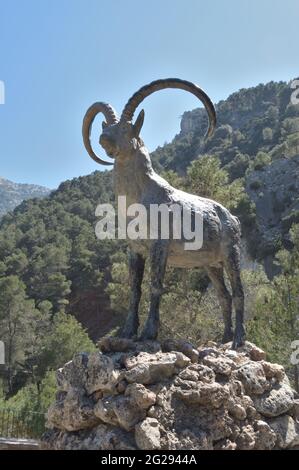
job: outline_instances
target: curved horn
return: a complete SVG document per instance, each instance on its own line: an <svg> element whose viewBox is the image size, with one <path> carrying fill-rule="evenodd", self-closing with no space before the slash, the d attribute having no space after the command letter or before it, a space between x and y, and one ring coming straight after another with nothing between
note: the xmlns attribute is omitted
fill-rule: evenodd
<svg viewBox="0 0 299 470"><path fill-rule="evenodd" d="M213 103L205 92L199 87L191 82L175 78L169 78L167 79L162 79L154 81L140 88L128 101L124 108L121 116L121 120L131 121L134 113L136 109L139 105L146 97L155 92L167 88L176 88L188 91L196 96L204 105L209 117L209 127L205 137L210 137L213 133L216 126L216 112Z"/></svg>
<svg viewBox="0 0 299 470"><path fill-rule="evenodd" d="M109 104L101 102L96 102L88 109L84 117L83 121L82 132L84 144L87 151L91 158L98 163L104 165L111 165L114 163L103 160L96 155L92 148L90 140L90 135L93 122L98 113L103 113L107 124L109 125L117 123L119 120L115 111Z"/></svg>

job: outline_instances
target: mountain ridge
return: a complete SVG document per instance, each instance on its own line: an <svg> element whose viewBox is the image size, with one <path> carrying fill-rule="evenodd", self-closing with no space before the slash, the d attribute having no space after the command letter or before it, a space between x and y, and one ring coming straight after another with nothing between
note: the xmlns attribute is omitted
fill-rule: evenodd
<svg viewBox="0 0 299 470"><path fill-rule="evenodd" d="M43 186L39 185L24 183L16 183L5 178L0 175L0 218L4 215L9 211L11 211L17 206L24 200L36 197L44 197L48 195L51 191L50 189Z"/></svg>

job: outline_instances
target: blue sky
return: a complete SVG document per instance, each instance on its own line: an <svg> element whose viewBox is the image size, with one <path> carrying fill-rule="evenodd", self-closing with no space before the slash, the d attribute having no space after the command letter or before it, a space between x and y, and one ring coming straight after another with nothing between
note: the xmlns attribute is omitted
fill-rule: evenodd
<svg viewBox="0 0 299 470"><path fill-rule="evenodd" d="M299 0L150 0L0 0L0 80L5 81L6 103L0 106L0 176L16 181L40 184L53 188L66 179L85 174L101 168L89 159L82 145L81 132L82 119L87 107L95 101L109 101L120 113L125 102L136 89L154 79L172 76L194 81L204 88L215 102L242 88L270 81L289 80L298 76ZM197 107L197 99L181 91L172 90L161 92L148 98L143 104L146 114L142 136L150 150L170 139L179 131L180 116L184 111Z"/></svg>

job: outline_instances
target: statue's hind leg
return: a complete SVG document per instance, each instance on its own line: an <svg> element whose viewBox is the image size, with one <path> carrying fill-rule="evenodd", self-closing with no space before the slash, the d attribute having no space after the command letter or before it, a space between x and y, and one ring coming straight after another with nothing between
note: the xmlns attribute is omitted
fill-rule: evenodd
<svg viewBox="0 0 299 470"><path fill-rule="evenodd" d="M137 334L139 324L138 309L141 296L141 288L144 271L145 260L140 254L130 251L129 256L129 272L131 292L130 304L129 311L125 325L120 335L125 338L131 338Z"/></svg>
<svg viewBox="0 0 299 470"><path fill-rule="evenodd" d="M205 269L216 291L219 302L222 310L225 328L224 333L222 340L223 344L227 342L232 341L233 337L232 320L232 299L230 294L225 284L223 267L209 267Z"/></svg>
<svg viewBox="0 0 299 470"><path fill-rule="evenodd" d="M231 249L229 253L228 257L225 262L225 268L229 278L231 284L233 301L235 311L236 319L236 323L233 342L233 350L243 345L245 341L244 313L244 293L240 273L240 250L238 245L234 245Z"/></svg>
<svg viewBox="0 0 299 470"><path fill-rule="evenodd" d="M167 261L169 241L167 240L157 240L152 243L150 251L151 284L150 287L151 290L150 295L150 303L149 314L140 338L142 340L154 340L158 337L159 323L159 310L160 300L163 290L163 283Z"/></svg>

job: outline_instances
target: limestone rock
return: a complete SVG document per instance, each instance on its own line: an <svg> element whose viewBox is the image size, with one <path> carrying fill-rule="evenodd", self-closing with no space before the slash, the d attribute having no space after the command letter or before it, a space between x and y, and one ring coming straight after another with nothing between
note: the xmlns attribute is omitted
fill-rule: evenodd
<svg viewBox="0 0 299 470"><path fill-rule="evenodd" d="M261 349L254 344L247 341L246 341L244 346L243 346L240 348L238 348L238 351L242 352L242 351L249 355L250 359L254 361L258 361L265 360L266 358L266 353Z"/></svg>
<svg viewBox="0 0 299 470"><path fill-rule="evenodd" d="M266 422L261 420L257 420L255 424L255 449L260 450L270 450L275 446L276 440L276 434Z"/></svg>
<svg viewBox="0 0 299 470"><path fill-rule="evenodd" d="M113 427L102 423L88 430L83 430L75 432L70 432L66 433L56 430L47 431L45 434L42 447L45 449L64 450L115 450L136 450L136 446L134 438L132 435L116 427Z"/></svg>
<svg viewBox="0 0 299 470"><path fill-rule="evenodd" d="M86 381L86 372L88 360L88 355L85 353L79 353L74 356L73 360L65 364L63 368L58 369L56 372L56 376L57 386L59 390L67 392L73 388L80 389L84 389Z"/></svg>
<svg viewBox="0 0 299 470"><path fill-rule="evenodd" d="M283 384L275 384L272 389L260 396L253 398L254 403L256 410L264 416L269 417L273 417L278 416L289 411L293 407L294 403L294 394L291 388Z"/></svg>
<svg viewBox="0 0 299 470"><path fill-rule="evenodd" d="M153 392L149 390L141 384L129 384L127 388L126 387L125 395L130 397L133 403L138 407L142 409L147 409L154 405L156 401L156 394Z"/></svg>
<svg viewBox="0 0 299 470"><path fill-rule="evenodd" d="M248 394L261 394L270 387L267 381L262 365L258 362L249 362L242 365L234 371L232 375L243 383L245 390Z"/></svg>
<svg viewBox="0 0 299 470"><path fill-rule="evenodd" d="M284 415L270 420L267 422L276 435L277 439L277 447L283 449L298 446L299 444L299 425L292 417L287 415Z"/></svg>
<svg viewBox="0 0 299 470"><path fill-rule="evenodd" d="M211 384L210 383L204 384L198 384L194 387L186 389L181 388L176 391L176 395L186 402L194 404L195 403L202 405L210 406L215 408L219 408L222 405L228 400L229 396L229 390L227 386L223 386L216 382Z"/></svg>
<svg viewBox="0 0 299 470"><path fill-rule="evenodd" d="M297 399L295 399L293 403L293 407L290 409L289 413L295 420L299 421L299 400Z"/></svg>
<svg viewBox="0 0 299 470"><path fill-rule="evenodd" d="M186 341L169 340L161 345L156 341L136 342L119 338L106 338L99 342L102 352L76 354L74 358L56 373L58 390L55 401L48 410L48 429L43 440L45 448L62 449L95 449L99 450L126 449L197 450L214 449L239 450L293 448L299 445L298 401L282 366L266 361L264 352L250 343L234 352L229 348L230 344L220 345L212 342L197 348Z"/></svg>
<svg viewBox="0 0 299 470"><path fill-rule="evenodd" d="M177 367L181 368L190 364L191 360L179 352L171 353L159 353L153 354L145 353L141 353L137 356L130 357L126 360L125 365L128 370L124 375L126 380L131 383L151 384L172 376L176 371Z"/></svg>
<svg viewBox="0 0 299 470"><path fill-rule="evenodd" d="M198 363L199 353L195 347L190 343L186 341L180 340L173 340L169 339L165 341L164 341L162 345L162 350L167 352L176 351L182 352L185 356L189 357L192 363Z"/></svg>
<svg viewBox="0 0 299 470"><path fill-rule="evenodd" d="M98 390L107 391L112 391L115 387L118 382L119 378L119 371L115 369L115 365L113 361L110 357L100 353L96 352L90 354L88 360L87 369L86 390L88 394L90 394Z"/></svg>
<svg viewBox="0 0 299 470"><path fill-rule="evenodd" d="M268 380L274 378L279 382L283 380L285 376L285 372L283 366L265 361L263 360L261 363L264 370L265 375Z"/></svg>
<svg viewBox="0 0 299 470"><path fill-rule="evenodd" d="M157 419L148 417L143 421L137 425L136 424L135 431L135 437L136 443L138 448L144 450L149 450L160 449L160 436L159 423Z"/></svg>
<svg viewBox="0 0 299 470"><path fill-rule="evenodd" d="M100 420L105 423L117 426L118 425L118 421L116 415L115 415L113 399L115 397L105 397L107 398L100 399L96 404L94 407L94 413L99 419Z"/></svg>
<svg viewBox="0 0 299 470"><path fill-rule="evenodd" d="M240 433L237 438L237 448L241 450L250 450L254 449L255 445L255 435L253 427L251 425L247 425L242 428Z"/></svg>
<svg viewBox="0 0 299 470"><path fill-rule="evenodd" d="M236 397L235 399L231 397L228 401L228 409L231 416L232 416L238 420L245 420L247 415L246 410L246 409L243 405L242 407L243 404L241 400L239 401L237 401Z"/></svg>
<svg viewBox="0 0 299 470"><path fill-rule="evenodd" d="M206 346L208 347L204 347L198 348L199 358L201 361L204 357L209 356L213 356L217 357L220 353L220 352L216 347Z"/></svg>
<svg viewBox="0 0 299 470"><path fill-rule="evenodd" d="M236 450L237 446L237 444L233 442L232 442L228 439L223 439L225 440L221 440L217 443L216 444L214 448L216 449L214 450Z"/></svg>
<svg viewBox="0 0 299 470"><path fill-rule="evenodd" d="M214 356L209 355L203 358L203 363L213 369L216 374L220 374L226 376L230 376L231 373L235 366L234 362L229 358L224 356L225 355L219 355L218 357L214 357Z"/></svg>
<svg viewBox="0 0 299 470"><path fill-rule="evenodd" d="M85 389L88 395L96 391L112 391L115 387L119 378L119 371L115 369L115 365L111 358L98 352L88 354L84 353L75 355L73 360L69 362L62 368L57 371L56 376L58 389L67 392L73 389Z"/></svg>
<svg viewBox="0 0 299 470"><path fill-rule="evenodd" d="M94 413L94 404L92 400L86 396L79 393L75 390L72 390L68 392L63 392L58 395L57 400L49 409L47 414L48 426L52 428L56 428L68 431L74 431L87 428L90 428L96 425L99 421Z"/></svg>
<svg viewBox="0 0 299 470"><path fill-rule="evenodd" d="M194 382L198 382L200 381L208 383L216 381L215 380L215 374L213 370L209 367L205 365L199 364L192 364L184 369L178 374L178 378L182 380Z"/></svg>
<svg viewBox="0 0 299 470"><path fill-rule="evenodd" d="M137 407L134 401L128 397L120 396L111 396L98 401L94 408L94 412L97 417L102 421L108 424L119 426L123 429L127 431L132 430L135 424L145 417L145 413L143 409Z"/></svg>

